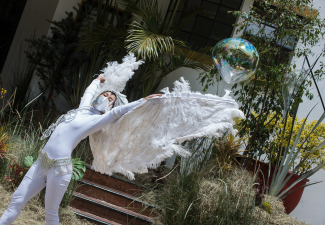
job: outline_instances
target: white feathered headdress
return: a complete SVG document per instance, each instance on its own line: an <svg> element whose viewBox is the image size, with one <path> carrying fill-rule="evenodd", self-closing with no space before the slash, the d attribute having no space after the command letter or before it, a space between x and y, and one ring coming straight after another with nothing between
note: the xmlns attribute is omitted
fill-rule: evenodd
<svg viewBox="0 0 325 225"><path fill-rule="evenodd" d="M105 76L105 82L100 84L92 100L93 101L101 94L104 92L111 91L116 95L117 99L114 106L122 105L128 103L126 96L120 93L124 90L127 81L134 75L134 71L138 69L138 67L145 61L141 60L137 61L133 53L130 53L124 57L121 64L115 61L113 62L108 62L105 68L100 71L103 73L99 74Z"/></svg>

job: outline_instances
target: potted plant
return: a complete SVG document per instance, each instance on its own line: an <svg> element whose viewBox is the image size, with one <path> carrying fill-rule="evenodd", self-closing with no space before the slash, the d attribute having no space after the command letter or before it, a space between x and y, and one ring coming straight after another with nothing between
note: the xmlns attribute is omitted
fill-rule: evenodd
<svg viewBox="0 0 325 225"><path fill-rule="evenodd" d="M296 94L305 80L309 72L303 70L299 73L294 71L284 75L282 90L284 105L283 115L284 119L279 123L272 125L274 128L273 137L266 152L268 157L269 165L267 166L260 162L255 161L255 169L258 164L259 169L263 175L265 186L263 192L268 195L278 197L283 200L287 213L289 213L296 207L299 202L303 192L303 187L315 184L320 182L308 183L308 178L315 173L325 165L324 149L325 141L322 137L316 141L316 138L322 136L318 133L323 130L324 124L322 122L325 116L325 111L318 121L310 123L306 122L311 110L303 121L296 120L296 114L299 104L297 104L293 110L294 117L289 116L289 112L291 100ZM314 157L316 152L319 157ZM272 122L271 118L268 123Z"/></svg>

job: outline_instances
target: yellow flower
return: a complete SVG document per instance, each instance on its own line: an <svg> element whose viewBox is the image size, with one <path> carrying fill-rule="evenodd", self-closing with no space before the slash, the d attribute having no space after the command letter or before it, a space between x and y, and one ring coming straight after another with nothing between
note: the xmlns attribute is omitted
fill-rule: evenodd
<svg viewBox="0 0 325 225"><path fill-rule="evenodd" d="M325 145L319 148L311 154L309 154L325 140L325 123L320 123L310 136L309 135L312 130L318 121L314 120L315 121L306 121L304 128L301 133L300 138L298 142L294 151L294 155L300 148L297 159L293 167L298 165L304 158L308 156L307 160L303 163L301 167L297 170L297 174L301 175L307 172L311 169L325 162ZM267 145L263 150L266 154L267 153L271 152L271 156L270 160L274 163L282 159L282 156L279 158L277 150L279 150L283 139L283 149L287 146L291 132L292 125L294 122L291 138L289 144L290 150L293 145L303 123L305 119L300 119L296 117L294 121L292 117L288 116L287 122L284 134L283 133L284 126L283 119L281 116L277 116L276 112L271 112L268 117L264 124L266 129L272 130L272 133L270 133L270 138ZM238 130L242 130L243 127L240 127L241 119L236 117L235 121L236 123L235 128ZM249 138L250 129L245 127L245 137ZM256 112L252 111L252 114L256 117L259 115ZM278 119L274 119L275 115ZM321 168L325 169L325 165ZM309 138L306 140L307 136Z"/></svg>
<svg viewBox="0 0 325 225"><path fill-rule="evenodd" d="M324 162L325 160L325 146L321 147L317 150L311 154L310 153L325 140L325 124L323 123L320 124L309 137L308 136L317 122L316 120L312 121L306 121L304 129L303 129L299 140L296 146L295 153L301 148L297 158L297 163L301 162L303 158L308 157L306 161L300 167L297 172L299 174L303 174L307 172L311 169ZM277 148L279 148L283 137L283 146L287 146L288 140L290 136L293 118L289 116L287 121L286 130L284 134L283 133L284 124L282 122L282 117L274 127L274 131L272 135L273 137L270 143ZM292 130L292 135L289 146L293 146L294 142L305 119L301 119L301 120L296 117L294 122L294 126ZM272 161L276 161L278 156L274 152L272 156ZM273 117L274 113L271 113L268 119L269 120ZM307 137L309 138L306 140ZM264 149L266 151L268 150Z"/></svg>
<svg viewBox="0 0 325 225"><path fill-rule="evenodd" d="M1 87L1 92L0 99L2 99L3 98L5 93L7 93L7 90L6 90L2 88Z"/></svg>

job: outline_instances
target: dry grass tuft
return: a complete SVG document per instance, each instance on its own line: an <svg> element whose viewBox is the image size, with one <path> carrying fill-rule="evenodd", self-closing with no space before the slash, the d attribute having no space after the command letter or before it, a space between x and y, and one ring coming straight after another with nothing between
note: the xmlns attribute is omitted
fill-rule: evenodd
<svg viewBox="0 0 325 225"><path fill-rule="evenodd" d="M254 178L248 171L235 167L231 170L226 171L221 178L203 179L200 184L199 191L198 190L199 207L198 207L201 218L206 218L207 220L211 220L207 218L214 216L215 212L219 212L223 215L229 214L242 214L238 217L244 217L250 209L256 205L254 200L256 192L253 190ZM224 205L224 208L219 206ZM222 213L219 211L225 211Z"/></svg>
<svg viewBox="0 0 325 225"><path fill-rule="evenodd" d="M283 205L283 202L277 198L271 196L265 195L262 200L262 203L266 202L270 204L272 208L271 207L270 213L261 207L255 207L254 210L253 217L254 217L256 221L262 222L267 224L278 225L306 225L308 224L304 222L300 222L291 217L287 214L285 213L285 209ZM260 223L256 223L254 224L258 224Z"/></svg>
<svg viewBox="0 0 325 225"><path fill-rule="evenodd" d="M45 213L44 208L39 201L39 195L37 195L28 202L28 203L23 209L18 217L13 223L13 225L21 225L30 224L41 225L45 223ZM2 215L8 206L10 202L13 192L8 191L7 188L6 188L1 185L0 186L0 190L1 194L0 199L0 214Z"/></svg>
<svg viewBox="0 0 325 225"><path fill-rule="evenodd" d="M77 217L73 212L73 211L68 209L64 209L60 208L62 209L59 211L60 224L69 225L90 225L95 224L90 222L88 220L82 219L77 218Z"/></svg>
<svg viewBox="0 0 325 225"><path fill-rule="evenodd" d="M15 225L45 225L45 211L43 205L41 201L40 195L37 195L29 201L26 205L22 210L18 217L12 224ZM64 209L60 208L59 212L60 224L65 225L89 225L94 224L86 220L82 219L78 219L72 211L68 209ZM10 202L13 192L6 190L8 189L0 184L0 215L2 215L8 206Z"/></svg>
<svg viewBox="0 0 325 225"><path fill-rule="evenodd" d="M157 215L155 219L156 224L227 224L232 225L239 224L262 225L306 225L306 223L297 221L293 218L286 214L282 201L276 198L268 196L263 196L262 204L256 202L256 186L253 174L241 168L236 167L232 167L228 170L223 170L213 165L208 165L202 172L196 174L183 175L177 172L172 173L168 178L166 183L162 185L157 189L150 189L140 198L151 204L158 206L161 209L156 211Z"/></svg>
<svg viewBox="0 0 325 225"><path fill-rule="evenodd" d="M243 169L235 168L224 174L222 181L217 179L212 181L206 179L201 182L198 194L200 201L200 205L199 209L202 218L211 216L211 212L213 212L217 202L223 201L228 203L229 212L234 213L240 207L240 212L244 214L246 212L251 208L253 209L252 217L254 222L251 224L286 225L305 225L305 222L299 222L285 213L285 209L281 200L267 195L263 196L262 202L262 206L255 206L255 201L251 200L255 198L254 181L253 175L249 172ZM265 202L272 208L265 209L263 202ZM227 201L221 198L227 196ZM226 191L226 185L227 187L227 194Z"/></svg>

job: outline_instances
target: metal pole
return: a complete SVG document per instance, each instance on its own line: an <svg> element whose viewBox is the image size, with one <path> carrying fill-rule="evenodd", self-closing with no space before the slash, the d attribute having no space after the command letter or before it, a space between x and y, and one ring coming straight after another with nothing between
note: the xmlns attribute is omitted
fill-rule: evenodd
<svg viewBox="0 0 325 225"><path fill-rule="evenodd" d="M313 74L312 69L311 67L307 56L305 56L307 63L309 67L310 71L311 74L315 85L319 96L323 107L325 113L325 106L319 90L318 86Z"/></svg>

